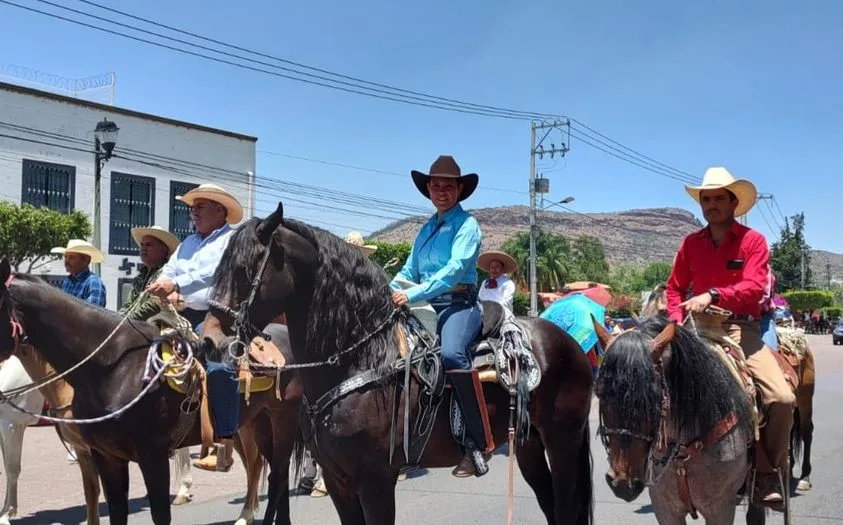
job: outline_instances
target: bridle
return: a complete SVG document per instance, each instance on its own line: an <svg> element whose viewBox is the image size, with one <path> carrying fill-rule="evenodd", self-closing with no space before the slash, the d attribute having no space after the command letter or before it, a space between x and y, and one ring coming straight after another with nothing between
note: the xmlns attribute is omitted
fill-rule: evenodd
<svg viewBox="0 0 843 525"><path fill-rule="evenodd" d="M232 326L236 338L228 345L229 355L236 360L241 359L248 353L248 342L251 336L257 334L269 341L272 337L259 328L251 321L249 313L253 304L272 252L273 243L271 238L265 246L265 251L259 267L258 271L251 282L249 294L245 300L241 302L236 310L213 300L209 301L209 307L225 314L234 319ZM281 261L281 269L284 264L284 247L279 246Z"/></svg>

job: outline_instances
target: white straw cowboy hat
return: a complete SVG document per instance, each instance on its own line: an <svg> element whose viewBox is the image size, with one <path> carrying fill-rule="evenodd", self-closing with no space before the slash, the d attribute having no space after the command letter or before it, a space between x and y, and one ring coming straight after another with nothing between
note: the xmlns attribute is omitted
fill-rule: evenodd
<svg viewBox="0 0 843 525"><path fill-rule="evenodd" d="M427 184L431 177L437 177L454 178L464 185L458 200L462 201L466 199L474 192L478 185L479 181L479 176L473 173L462 175L460 167L452 156L444 155L440 155L433 163L430 168L429 173L425 173L412 169L411 174L413 181L417 188L428 200L430 196Z"/></svg>
<svg viewBox="0 0 843 525"><path fill-rule="evenodd" d="M51 249L51 253L57 254L76 253L89 256L92 263L101 263L104 259L103 253L87 241L79 239L70 239L68 242L66 247L55 247Z"/></svg>
<svg viewBox="0 0 843 525"><path fill-rule="evenodd" d="M502 274L510 274L517 270L518 266L516 260L506 253L498 251L488 251L481 254L478 258L477 266L487 272L489 272L489 267L492 261L497 260L503 265Z"/></svg>
<svg viewBox="0 0 843 525"><path fill-rule="evenodd" d="M179 246L180 242L178 238L167 230L159 226L150 226L148 227L136 227L131 229L131 234L135 242L140 246L143 237L148 236L154 237L168 247L170 254L173 254Z"/></svg>
<svg viewBox="0 0 843 525"><path fill-rule="evenodd" d="M357 231L351 231L345 238L345 242L358 248L366 255L369 255L377 250L377 245L368 245L364 244L364 241L361 233Z"/></svg>
<svg viewBox="0 0 843 525"><path fill-rule="evenodd" d="M216 202L225 207L227 211L226 221L230 224L235 224L240 222L243 217L243 212L242 207L238 200L231 194L216 184L208 183L199 186L189 191L183 195L176 196L177 199L192 207L195 199L201 198Z"/></svg>
<svg viewBox="0 0 843 525"><path fill-rule="evenodd" d="M686 185L686 191L695 201L700 202L700 194L702 190L723 189L728 190L734 194L739 202L735 212L735 216L739 217L749 212L755 204L757 200L757 191L755 185L750 181L743 179L735 179L733 175L725 168L721 167L711 167L706 171L701 186L690 186Z"/></svg>

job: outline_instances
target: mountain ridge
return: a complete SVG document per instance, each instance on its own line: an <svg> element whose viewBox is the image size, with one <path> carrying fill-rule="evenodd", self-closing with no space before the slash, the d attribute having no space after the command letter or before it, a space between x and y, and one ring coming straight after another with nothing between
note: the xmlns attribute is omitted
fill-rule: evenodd
<svg viewBox="0 0 843 525"><path fill-rule="evenodd" d="M540 211L537 217L537 223L541 229L575 239L581 235L591 235L601 239L609 264L613 266L625 262L643 265L652 262L671 262L684 237L704 226L691 212L680 208L663 207L659 208L641 208L615 212L595 213ZM518 206L468 209L479 222L483 231L483 251L499 249L503 242L517 233L529 231L529 206ZM829 268L832 282L843 281L843 255L823 250L811 250L811 266L814 284L819 287L826 287ZM391 242L412 242L421 226L431 215L411 217L394 222L370 234L368 240Z"/></svg>

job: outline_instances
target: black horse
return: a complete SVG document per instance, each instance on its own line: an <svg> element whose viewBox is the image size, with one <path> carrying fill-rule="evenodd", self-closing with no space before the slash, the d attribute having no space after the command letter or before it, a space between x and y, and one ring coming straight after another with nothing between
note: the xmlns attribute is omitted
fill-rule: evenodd
<svg viewBox="0 0 843 525"><path fill-rule="evenodd" d="M37 352L59 372L67 371L102 345L93 357L64 378L75 389L71 412L76 419L101 418L123 409L148 386L143 377L150 345L159 335L158 327L146 322L127 322L118 327L121 317L115 313L86 303L59 290L34 276L13 275L5 256L0 262L0 360L6 359L26 340L26 347ZM117 417L96 423L80 425L82 436L90 445L108 505L110 524L125 525L128 518L129 462L138 462L146 486L153 522L157 525L171 524L169 453L173 448L199 444L201 440L198 417L186 420L180 413L186 396L158 381L139 401ZM270 492L265 523L289 523L288 472L300 412L301 390L294 377L285 377L281 389L285 394L283 401L276 399L275 389L252 393L250 403L241 405L241 424L249 430L250 443L262 452L271 465ZM268 411L272 418L271 426L261 420ZM181 440L185 426L189 432Z"/></svg>
<svg viewBox="0 0 843 525"><path fill-rule="evenodd" d="M405 310L392 307L388 275L360 252L332 234L296 221L284 219L282 205L265 220L254 218L239 227L230 240L215 277L216 307L212 307L220 321L216 335L206 328L203 334L219 347L231 345L230 333L251 325L261 326L279 314L286 313L293 355L303 384L306 416L302 420L302 432L323 469L325 482L343 525L390 525L395 523L395 483L400 469L406 464L436 468L456 465L462 457L451 431L448 410L427 404L427 395L444 374L424 374L435 369L440 357L434 352L433 362L413 368L413 374L404 374L401 366L407 345L404 335L413 325ZM541 383L522 398L530 419L516 452L521 473L535 493L548 524L587 524L593 522L593 493L588 419L592 395L591 366L576 341L554 325L542 319L518 318L541 371ZM511 394L496 382L483 383L491 430L496 444L506 441ZM430 418L428 430L414 422ZM412 436L404 435L407 428L414 430Z"/></svg>

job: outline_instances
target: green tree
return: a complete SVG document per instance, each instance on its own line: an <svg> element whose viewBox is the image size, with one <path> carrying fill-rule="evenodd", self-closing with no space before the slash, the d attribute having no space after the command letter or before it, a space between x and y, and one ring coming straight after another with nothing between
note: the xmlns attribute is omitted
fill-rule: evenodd
<svg viewBox="0 0 843 525"><path fill-rule="evenodd" d="M384 269L391 278L401 269L406 262L411 250L411 245L408 243L392 243L372 241L366 244L376 245L378 249L370 255L371 259L384 268Z"/></svg>
<svg viewBox="0 0 843 525"><path fill-rule="evenodd" d="M573 258L570 244L566 238L562 236L540 231L536 240L536 261L537 291L547 292L559 289L566 283L577 277L577 266ZM512 277L518 286L529 289L529 233L520 232L502 244L501 250L512 256L517 262L519 267Z"/></svg>
<svg viewBox="0 0 843 525"><path fill-rule="evenodd" d="M643 284L646 289L653 289L657 284L666 283L672 270L672 266L670 263L662 262L654 262L647 265L644 269L642 275Z"/></svg>
<svg viewBox="0 0 843 525"><path fill-rule="evenodd" d="M572 250L573 259L577 267L578 272L583 280L604 283L609 279L609 268L602 243L597 237L585 235L582 235L573 241Z"/></svg>
<svg viewBox="0 0 843 525"><path fill-rule="evenodd" d="M6 256L15 272L28 273L60 257L49 252L53 247L65 246L71 238L84 239L90 236L92 228L88 217L76 209L67 215L44 207L37 208L28 204L19 205L7 202L0 202L0 256Z"/></svg>
<svg viewBox="0 0 843 525"><path fill-rule="evenodd" d="M787 301L793 311L800 312L811 311L832 306L834 298L834 293L827 291L815 291L796 290L781 294Z"/></svg>
<svg viewBox="0 0 843 525"><path fill-rule="evenodd" d="M812 279L810 264L810 247L807 243L804 236L804 229L805 219L803 212L785 220L785 225L781 230L780 239L771 246L771 265L776 274L778 292L802 289L802 272L804 267L805 287L810 286Z"/></svg>
<svg viewBox="0 0 843 525"><path fill-rule="evenodd" d="M642 268L633 264L627 263L621 263L612 268L610 272L607 284L611 285L613 295L627 295L640 294L641 291L647 290L644 280L644 273Z"/></svg>

